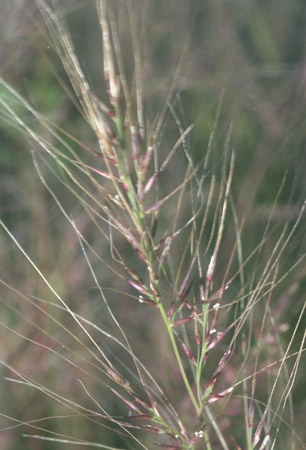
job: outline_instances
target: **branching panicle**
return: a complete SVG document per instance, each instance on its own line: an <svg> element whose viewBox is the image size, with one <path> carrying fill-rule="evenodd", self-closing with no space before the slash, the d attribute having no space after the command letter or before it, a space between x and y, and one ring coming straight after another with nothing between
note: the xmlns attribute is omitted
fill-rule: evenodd
<svg viewBox="0 0 306 450"><path fill-rule="evenodd" d="M43 364L48 368L59 362L59 391L45 385L49 380L27 369L19 370L10 363L2 360L8 378L52 399L58 406L57 418L76 419L75 432L82 421L105 431L106 442L92 442L53 430L50 424L53 414L38 418L25 414L22 424L33 431L32 438L115 450L107 440L114 435L128 448L151 449L150 445L173 450L219 449L242 448L237 442L242 439L247 450L270 448L268 442L276 442L281 422L290 421L284 413L304 348L305 332L297 352L292 344L300 329L305 307L298 313L297 325L285 351L279 335L284 328L279 322L279 290L288 276L297 272L295 287L301 284L305 252L287 269L282 270L282 258L295 244L306 209L305 200L293 221L274 225L272 212L259 242L252 238L256 233L247 209L243 209L243 195L236 199L235 168L240 162L233 147L235 119L230 124L221 156L214 148L220 145L216 136L222 108L219 102L205 154L190 147L193 125L187 125L175 93L184 65L187 43L183 45L172 85L154 119L157 99L146 90L150 65L145 40L147 21L152 5L146 2L95 0L94 15L98 19L103 79L98 89L79 53L83 49L70 28L69 16L65 20L63 4L44 0L35 0L47 27L51 42L65 70L70 87L65 87L86 130L86 144L66 132L38 111L1 77L0 99L4 120L14 124L31 143L32 156L38 178L67 221L69 232L63 231L63 239L56 238L56 246L48 249L43 236L33 257L22 242L23 231L19 239L1 219L1 227L30 267L33 282L23 283L30 294L23 294L4 279L0 281L7 294L8 324L2 324L13 336L27 342L31 353L41 352ZM266 403L262 405L260 388L266 375L270 390ZM33 318L29 317L10 299L14 296L32 309ZM245 437L233 437L240 422L246 422ZM59 274L49 263L49 254L58 255ZM292 433L292 450L301 439ZM61 273L61 257L69 261ZM294 356L296 360L291 373L288 364ZM15 315L24 326L13 325ZM276 379L270 384L270 374L274 370ZM69 274L67 284L64 270Z"/></svg>

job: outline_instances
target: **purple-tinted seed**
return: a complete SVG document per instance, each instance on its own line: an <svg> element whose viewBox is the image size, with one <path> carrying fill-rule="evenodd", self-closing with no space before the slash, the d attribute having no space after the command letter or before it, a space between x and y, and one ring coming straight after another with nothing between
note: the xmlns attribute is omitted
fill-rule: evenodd
<svg viewBox="0 0 306 450"><path fill-rule="evenodd" d="M198 346L200 346L201 343L199 329L198 324L198 320L195 320L195 341Z"/></svg>
<svg viewBox="0 0 306 450"><path fill-rule="evenodd" d="M199 314L196 310L194 306L193 306L188 302L185 303L187 308L188 308L195 319L199 320Z"/></svg>
<svg viewBox="0 0 306 450"><path fill-rule="evenodd" d="M147 395L151 404L151 406L153 410L156 415L156 416L160 417L160 413L157 407L156 403L153 398L150 392L148 391L147 390Z"/></svg>
<svg viewBox="0 0 306 450"><path fill-rule="evenodd" d="M130 408L134 410L140 414L142 414L142 412L140 408L132 402L131 401L124 398L125 397L120 396L120 397Z"/></svg>
<svg viewBox="0 0 306 450"><path fill-rule="evenodd" d="M212 388L214 385L216 381L216 377L214 375L209 381L206 386L206 390L212 390Z"/></svg>
<svg viewBox="0 0 306 450"><path fill-rule="evenodd" d="M221 392L219 392L219 395L223 397L228 394L232 392L233 391L233 387L230 387L225 390Z"/></svg>
<svg viewBox="0 0 306 450"><path fill-rule="evenodd" d="M142 405L145 409L150 409L151 407L148 403L141 399L137 394L133 393L132 392L133 398L134 396L135 401Z"/></svg>
<svg viewBox="0 0 306 450"><path fill-rule="evenodd" d="M178 340L180 340L180 344L182 348L190 360L194 361L195 362L196 360L190 349L189 349L181 339Z"/></svg>
<svg viewBox="0 0 306 450"><path fill-rule="evenodd" d="M200 283L200 299L202 303L205 303L205 292L203 280L201 278Z"/></svg>
<svg viewBox="0 0 306 450"><path fill-rule="evenodd" d="M249 428L253 428L254 426L254 403L252 399L249 406L248 415L248 424Z"/></svg>
<svg viewBox="0 0 306 450"><path fill-rule="evenodd" d="M138 147L137 140L136 130L134 126L131 126L130 129L131 135L131 139L132 155L134 160L138 160L139 158L139 151Z"/></svg>
<svg viewBox="0 0 306 450"><path fill-rule="evenodd" d="M128 280L128 283L140 292L145 295L149 294L148 293L148 292L144 285L142 286L134 281L132 280Z"/></svg>
<svg viewBox="0 0 306 450"><path fill-rule="evenodd" d="M208 398L207 402L210 404L214 403L215 402L221 398L223 398L218 394L211 394Z"/></svg>
<svg viewBox="0 0 306 450"><path fill-rule="evenodd" d="M259 449L260 450L264 450L264 449L266 446L270 438L270 434L267 434L263 440L263 441Z"/></svg>
<svg viewBox="0 0 306 450"><path fill-rule="evenodd" d="M113 175L108 172L98 169L91 167L90 168L90 169L102 176L104 176L106 178L110 179L114 179L119 180L118 177L117 177Z"/></svg>
<svg viewBox="0 0 306 450"><path fill-rule="evenodd" d="M126 385L125 384L129 385L128 381L123 379L121 375L114 369L106 365L104 365L106 371L111 378L116 382L122 385Z"/></svg>
<svg viewBox="0 0 306 450"><path fill-rule="evenodd" d="M160 294L157 288L153 282L150 282L150 287L155 296L155 297L160 298Z"/></svg>
<svg viewBox="0 0 306 450"><path fill-rule="evenodd" d="M219 343L232 327L230 325L222 332L218 332L216 337L215 338L209 345L207 350L209 350L213 348Z"/></svg>
<svg viewBox="0 0 306 450"><path fill-rule="evenodd" d="M189 309L192 308L191 305L186 301L187 297L192 285L193 281L191 281L188 286L185 290L186 291L180 291L178 295L178 296L180 299L179 305L178 306L178 310L181 310L185 304L186 306L187 304L188 303L188 307Z"/></svg>
<svg viewBox="0 0 306 450"><path fill-rule="evenodd" d="M117 161L115 157L110 155L109 154L108 159L112 164L117 164Z"/></svg>
<svg viewBox="0 0 306 450"><path fill-rule="evenodd" d="M221 288L214 293L208 300L210 302L216 299L219 299L223 293L224 291L228 289L230 283L225 284L222 288Z"/></svg>
<svg viewBox="0 0 306 450"><path fill-rule="evenodd" d="M157 304L154 300L146 299L144 299L144 298L140 301L146 303L151 306L157 306Z"/></svg>
<svg viewBox="0 0 306 450"><path fill-rule="evenodd" d="M187 432L184 426L180 420L178 418L178 425L179 423L181 433L186 440L186 441L190 443L190 437Z"/></svg>
<svg viewBox="0 0 306 450"><path fill-rule="evenodd" d="M139 244L136 239L133 235L119 220L114 217L112 219L115 224L118 228L118 229L125 237L135 249L139 250Z"/></svg>
<svg viewBox="0 0 306 450"><path fill-rule="evenodd" d="M254 445L257 445L260 440L263 426L266 415L266 413L265 411L256 430L254 435L253 442Z"/></svg>
<svg viewBox="0 0 306 450"><path fill-rule="evenodd" d="M144 190L142 184L141 184L138 190L138 202L141 204L143 204L144 196Z"/></svg>
<svg viewBox="0 0 306 450"><path fill-rule="evenodd" d="M174 327L188 322L193 319L195 318L192 316L188 316L190 317L183 318L178 320L174 322L172 326Z"/></svg>
<svg viewBox="0 0 306 450"><path fill-rule="evenodd" d="M160 265L164 265L163 264L167 256L170 249L171 244L172 240L172 237L168 236L165 241L165 245L161 256L160 259Z"/></svg>
<svg viewBox="0 0 306 450"><path fill-rule="evenodd" d="M213 308L214 309L214 313L211 323L211 330L213 330L215 329L216 325L218 312L220 305L219 303L216 303ZM210 330L210 335L211 333L211 332Z"/></svg>
<svg viewBox="0 0 306 450"><path fill-rule="evenodd" d="M208 403L213 403L218 400L225 397L228 394L233 391L233 388L231 387L224 391L219 393L209 395L208 399Z"/></svg>
<svg viewBox="0 0 306 450"><path fill-rule="evenodd" d="M163 200L161 200L157 202L152 206L145 211L145 214L148 214L153 212L159 209L160 205L165 201Z"/></svg>
<svg viewBox="0 0 306 450"><path fill-rule="evenodd" d="M149 192L156 180L158 175L158 172L155 172L150 178L145 185L144 189L144 193L145 193Z"/></svg>
<svg viewBox="0 0 306 450"><path fill-rule="evenodd" d="M206 281L207 287L208 287L212 279L214 272L216 260L216 258L215 254L213 254L210 260L210 261L207 272L206 277Z"/></svg>
<svg viewBox="0 0 306 450"><path fill-rule="evenodd" d="M215 372L215 375L219 375L227 363L231 353L231 350L228 348L224 355L221 359L217 368Z"/></svg>
<svg viewBox="0 0 306 450"><path fill-rule="evenodd" d="M142 175L144 178L146 174L150 163L152 159L153 154L153 150L154 150L152 146L150 146L147 151L146 154L141 163L141 169Z"/></svg>
<svg viewBox="0 0 306 450"><path fill-rule="evenodd" d="M155 251L157 251L162 247L164 247L163 250L160 260L160 265L162 260L163 262L168 253L172 242L175 237L179 234L179 231L176 232L172 233L168 236L157 243L155 247Z"/></svg>
<svg viewBox="0 0 306 450"><path fill-rule="evenodd" d="M195 257L194 257L189 267L186 275L180 288L178 296L180 297L178 298L182 298L183 294L185 297L188 293L191 287L192 281L190 282L188 287L187 288L187 284L189 281L192 270L194 266L195 260L196 260Z"/></svg>
<svg viewBox="0 0 306 450"><path fill-rule="evenodd" d="M106 159L111 163L113 164L117 164L117 162L114 156L109 155L108 154L106 158L105 157L102 153L96 152L93 153L98 157L102 159Z"/></svg>
<svg viewBox="0 0 306 450"><path fill-rule="evenodd" d="M129 415L128 417L129 419L138 420L152 420L152 416L148 414L141 414L137 415Z"/></svg>
<svg viewBox="0 0 306 450"><path fill-rule="evenodd" d="M165 433L165 429L162 427L153 426L147 425L143 425L139 427L141 429L147 431L158 433Z"/></svg>
<svg viewBox="0 0 306 450"><path fill-rule="evenodd" d="M257 429L254 435L253 441L253 445L256 446L260 440L260 438L261 430L259 430Z"/></svg>
<svg viewBox="0 0 306 450"><path fill-rule="evenodd" d="M139 256L143 261L147 261L147 258L143 252L137 249L137 252Z"/></svg>
<svg viewBox="0 0 306 450"><path fill-rule="evenodd" d="M174 311L175 305L173 300L172 302L167 313L167 317L169 318L172 317Z"/></svg>

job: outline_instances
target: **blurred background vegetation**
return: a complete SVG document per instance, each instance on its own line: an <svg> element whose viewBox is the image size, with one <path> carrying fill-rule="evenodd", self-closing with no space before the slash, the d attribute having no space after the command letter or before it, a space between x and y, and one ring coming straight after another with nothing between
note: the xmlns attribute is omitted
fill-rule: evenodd
<svg viewBox="0 0 306 450"><path fill-rule="evenodd" d="M304 0L265 1L257 0L137 0L132 2L135 13L136 27L142 24L144 40L144 97L147 117L152 120L165 101L170 87L174 83L174 96L171 100L184 126L195 123L194 131L188 137L188 147L196 163L206 154L217 111L220 111L212 154L213 163L218 167L229 129L232 125L234 146L237 154L233 187L237 216L246 220L242 241L246 256L261 239L275 200L283 183L273 215L273 224L278 230L287 223L291 226L297 218L305 196L306 150L306 4ZM1 218L61 295L66 298L78 313L89 318L98 318L102 308L75 235L39 179L30 153L33 143L26 139L12 120L2 110L0 124L0 202ZM69 83L60 62L53 51L44 23L33 0L12 0L0 4L0 75L28 100L37 110L62 127L76 139L92 148L96 146L92 133L59 82ZM53 355L27 341L22 335L48 346L56 345L52 338L62 341L62 332L48 318L10 289L1 286L1 323L16 331L18 335L2 326L0 330L0 357L14 367L64 395L88 402L88 398L78 383L79 374L69 369ZM0 365L1 425L0 449L22 450L71 449L73 445L24 439L21 427L9 428L19 423L46 417L38 426L50 428L57 432L98 442L102 440L126 448L119 438L81 417L74 417L58 420L46 418L67 413L55 402L34 390L10 383L4 379L14 375L6 368ZM60 9L65 16L83 69L95 94L105 100L101 38L93 0L62 0ZM1 278L25 295L52 301L51 294L11 241L1 231L0 240ZM105 268L97 269L111 300L116 298L115 312L125 318L131 341L141 333L143 340L137 351L147 364L151 363L150 345L162 339L154 326L146 326L146 312L143 308L126 306L126 300L118 297L118 291L125 289ZM275 320L283 330L281 338L286 346L305 300L305 267L302 263L276 291ZM110 258L108 245L88 222L77 202L73 203L68 192L53 177L49 183L86 232L97 252ZM295 430L305 444L306 440L304 420L306 413L305 378L306 364L303 356L293 392ZM128 75L132 73L128 18L123 7L125 0L116 2L115 13L120 26L123 57ZM305 219L290 244L280 270L285 274L306 250ZM173 142L177 129L169 112L165 120L163 134ZM235 231L227 228L223 246L224 254L231 253ZM232 432L239 435L240 420L234 408L230 411ZM82 366L82 353L65 335L65 346L74 349L76 361ZM155 376L168 355L161 349L155 364ZM65 313L48 306L47 311L60 320L65 320ZM305 326L305 317L293 346L297 351ZM96 382L91 387L97 397L104 394ZM274 239L262 250L268 255L272 252ZM108 407L115 412L118 406L109 398ZM254 339L256 344L256 329L261 323L254 318ZM67 138L72 146L79 151L77 143ZM31 123L36 130L41 128L40 123ZM268 393L262 392L263 401Z"/></svg>

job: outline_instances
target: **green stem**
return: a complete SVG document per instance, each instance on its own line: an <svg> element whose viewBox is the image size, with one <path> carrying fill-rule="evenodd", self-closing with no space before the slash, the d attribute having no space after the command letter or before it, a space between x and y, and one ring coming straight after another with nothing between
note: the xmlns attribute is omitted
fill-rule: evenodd
<svg viewBox="0 0 306 450"><path fill-rule="evenodd" d="M193 393L185 371L179 352L175 339L172 329L172 326L160 301L159 300L158 305L159 309L167 329L172 345L177 361L179 366L180 372L187 390L191 400L198 416L198 418L201 414L201 409L198 404Z"/></svg>
<svg viewBox="0 0 306 450"><path fill-rule="evenodd" d="M200 383L202 373L204 364L204 357L206 350L207 345L206 342L207 317L208 316L207 311L208 313L208 305L204 304L202 309L203 313L202 326L202 342L201 349L197 366L197 379L196 377L197 390L198 400L201 405L203 404L203 397L201 388Z"/></svg>
<svg viewBox="0 0 306 450"><path fill-rule="evenodd" d="M207 431L204 431L203 434L204 437L207 450L212 450L211 444L210 443L209 436Z"/></svg>

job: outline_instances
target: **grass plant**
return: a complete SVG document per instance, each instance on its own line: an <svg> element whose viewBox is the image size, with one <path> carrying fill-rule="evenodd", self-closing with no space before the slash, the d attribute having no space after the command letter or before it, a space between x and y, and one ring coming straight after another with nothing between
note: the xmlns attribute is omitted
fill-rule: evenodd
<svg viewBox="0 0 306 450"><path fill-rule="evenodd" d="M17 405L13 415L1 410L1 435L8 448L54 449L64 448L208 450L223 449L303 449L306 445L295 425L296 415L292 393L305 347L305 299L298 302L293 326L284 316L290 304L300 293L305 270L305 190L297 195L290 174L282 175L260 227L251 221L258 214L256 199L263 183L261 175L244 191L240 188L242 154L235 144L235 113L229 122L222 117L226 94L221 94L215 109L206 149L196 150L192 137L194 125L187 121L179 91L188 57L188 40L183 40L170 82L156 96L154 82L149 76L150 68L145 22L153 3L145 2L94 0L89 9L96 19L96 37L101 39L101 52L93 58L103 62L103 76L91 75L82 58L82 40L74 39L69 16L74 10L70 4L36 0L33 23L48 53L47 67L51 74L57 54L65 71L54 69L60 100L68 112L53 118L49 111L43 113L1 76L1 115L5 124L18 130L31 151L36 180L32 193L37 215L31 244L27 240L27 217L21 217L20 228L14 229L3 213L1 219L3 252L15 279L4 269L1 277L3 310L1 321L4 341L1 374L8 391L7 410L11 410L10 401ZM281 200L288 189L289 217L284 217ZM290 202L295 195L295 208Z"/></svg>

